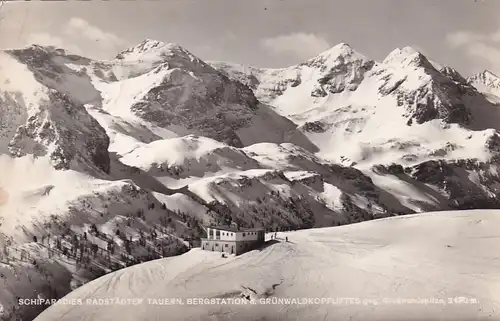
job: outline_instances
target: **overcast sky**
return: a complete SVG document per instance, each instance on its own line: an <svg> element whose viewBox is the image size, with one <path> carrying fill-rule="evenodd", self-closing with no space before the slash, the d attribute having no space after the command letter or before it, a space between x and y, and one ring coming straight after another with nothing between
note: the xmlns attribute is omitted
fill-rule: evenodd
<svg viewBox="0 0 500 321"><path fill-rule="evenodd" d="M500 75L500 0L254 0L218 0L94 1L41 2L8 2L0 8L0 48L20 47L33 43L54 45L90 57L102 59L112 58L118 51L138 43L145 38L178 43L204 60L221 60L263 67L283 67L303 61L341 42L348 43L359 52L379 61L395 48L409 45L419 50L435 61L456 68L466 76L487 69Z"/></svg>

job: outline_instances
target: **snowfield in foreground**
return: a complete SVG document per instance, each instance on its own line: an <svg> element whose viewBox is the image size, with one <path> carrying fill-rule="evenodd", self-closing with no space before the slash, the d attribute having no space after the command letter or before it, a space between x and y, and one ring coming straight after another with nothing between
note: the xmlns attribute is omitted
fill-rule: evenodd
<svg viewBox="0 0 500 321"><path fill-rule="evenodd" d="M500 263L498 259L500 248L500 210L473 210L420 214L384 219L339 227L314 229L278 234L278 242L269 241L266 247L237 257L221 258L220 254L195 249L181 256L153 261L128 268L106 275L79 288L63 299L80 299L84 303L75 305L56 304L42 313L35 321L62 320L66 321L87 320L105 321L189 320L371 320L395 321L410 320L497 320L500 316ZM303 304L175 305L160 305L148 304L148 299L199 298L240 298L244 296L257 302L263 298L360 298L361 303L310 305ZM143 298L142 305L85 305L86 299ZM444 300L443 304L391 304L383 302L384 298ZM477 300L476 303L449 303L449 298ZM371 300L379 304L362 304L363 300Z"/></svg>

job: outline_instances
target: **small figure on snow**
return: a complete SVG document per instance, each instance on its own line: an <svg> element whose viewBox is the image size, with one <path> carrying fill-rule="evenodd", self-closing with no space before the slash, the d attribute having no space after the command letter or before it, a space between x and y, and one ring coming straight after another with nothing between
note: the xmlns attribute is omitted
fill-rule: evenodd
<svg viewBox="0 0 500 321"><path fill-rule="evenodd" d="M286 242L288 242L288 237L284 238L286 239Z"/></svg>

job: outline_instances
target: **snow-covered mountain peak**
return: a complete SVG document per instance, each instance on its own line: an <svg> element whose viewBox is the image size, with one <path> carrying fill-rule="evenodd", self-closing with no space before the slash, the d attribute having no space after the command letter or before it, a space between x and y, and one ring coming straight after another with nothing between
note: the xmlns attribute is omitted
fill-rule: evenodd
<svg viewBox="0 0 500 321"><path fill-rule="evenodd" d="M192 60L200 60L196 57L186 49L178 44L174 43L166 43L159 41L150 39L146 39L137 45L127 49L121 52L117 55L116 59L123 60L140 60L149 57L166 58L175 56L188 58Z"/></svg>
<svg viewBox="0 0 500 321"><path fill-rule="evenodd" d="M390 52L388 56L384 59L383 63L389 63L399 61L402 59L407 59L405 58L416 56L421 54L419 51L412 47L408 46L401 48L397 48Z"/></svg>
<svg viewBox="0 0 500 321"><path fill-rule="evenodd" d="M118 78L126 78L135 77L151 71L163 64L167 69L179 68L187 70L191 70L210 67L200 59L190 52L181 46L175 43L166 43L156 40L146 39L139 44L123 51L118 54L112 62L115 65L121 67L121 71L116 73L122 76Z"/></svg>
<svg viewBox="0 0 500 321"><path fill-rule="evenodd" d="M321 53L317 56L308 60L301 65L307 65L307 66L320 68L321 70L325 70L338 67L352 62L359 61L359 62L370 61L368 58L354 50L351 46L345 43L341 43Z"/></svg>
<svg viewBox="0 0 500 321"><path fill-rule="evenodd" d="M439 68L440 73L457 82L464 85L467 85L467 79L466 79L455 69L448 66L444 66L444 67Z"/></svg>
<svg viewBox="0 0 500 321"><path fill-rule="evenodd" d="M145 51L149 50L153 48L162 47L166 45L164 42L148 38L145 38L140 44L136 46L137 48L142 50ZM169 45L174 46L179 46L174 43L169 43Z"/></svg>
<svg viewBox="0 0 500 321"><path fill-rule="evenodd" d="M467 82L485 95L488 99L496 104L500 103L500 78L491 71L486 70L482 72L474 75L468 78Z"/></svg>
<svg viewBox="0 0 500 321"><path fill-rule="evenodd" d="M485 70L481 73L479 74L482 74L488 77L492 77L498 79L500 78L500 77L499 77L495 74L492 72L488 70Z"/></svg>
<svg viewBox="0 0 500 321"><path fill-rule="evenodd" d="M185 52L187 51L176 43L165 43L160 41L149 39L145 39L140 43L134 46L124 50L117 55L118 59L134 58L134 55L140 55L146 53L151 53L156 52L154 53L173 52Z"/></svg>
<svg viewBox="0 0 500 321"><path fill-rule="evenodd" d="M398 48L394 50L383 60L383 64L392 65L396 65L399 67L421 67L436 70L434 65L419 51L409 46L407 46L402 48Z"/></svg>
<svg viewBox="0 0 500 321"><path fill-rule="evenodd" d="M470 82L474 83L478 83L494 89L500 89L500 77L499 77L490 71L486 70L473 76L469 78Z"/></svg>
<svg viewBox="0 0 500 321"><path fill-rule="evenodd" d="M430 60L417 50L411 47L398 48L390 53L383 63L377 63L361 54L345 43L341 43L300 65L284 69L255 71L247 68L230 68L220 64L216 66L237 79L244 82L254 89L258 98L276 108L280 114L292 117L297 124L302 125L308 122L307 129L323 130L314 125L321 119L332 117L328 123L340 121L332 115L340 110L351 109L354 104L362 110L368 110L366 106L394 106L403 107L401 116L404 123L410 124L415 120L418 124L435 119L443 119L449 122L468 123L468 112L461 100L463 93L471 88L455 70L449 68L441 72L444 68ZM362 132L359 124L362 118L359 113L352 115L345 114L345 123L353 122L357 132ZM381 113L380 108L370 114ZM247 77L242 76L247 71Z"/></svg>
<svg viewBox="0 0 500 321"><path fill-rule="evenodd" d="M336 57L341 56L346 57L356 55L362 56L358 53L348 44L346 43L340 43L323 52L318 55L320 57Z"/></svg>

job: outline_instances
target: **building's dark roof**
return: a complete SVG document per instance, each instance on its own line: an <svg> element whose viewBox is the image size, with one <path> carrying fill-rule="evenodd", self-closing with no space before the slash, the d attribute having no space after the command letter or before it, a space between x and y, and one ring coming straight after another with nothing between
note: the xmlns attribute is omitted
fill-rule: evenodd
<svg viewBox="0 0 500 321"><path fill-rule="evenodd" d="M219 225L217 226L206 226L206 228L210 228L214 229L227 231L232 232L254 232L266 230L263 228L240 228L239 231L236 227L232 226L223 225Z"/></svg>

